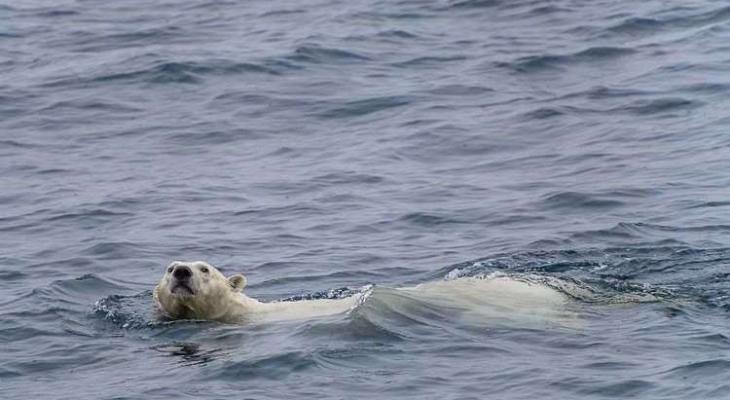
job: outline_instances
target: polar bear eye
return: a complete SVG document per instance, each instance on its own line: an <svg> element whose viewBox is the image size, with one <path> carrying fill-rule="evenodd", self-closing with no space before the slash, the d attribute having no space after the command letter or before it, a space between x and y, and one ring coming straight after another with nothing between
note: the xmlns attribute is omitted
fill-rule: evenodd
<svg viewBox="0 0 730 400"><path fill-rule="evenodd" d="M201 272L206 273L210 272L209 271L207 267L202 267L200 268Z"/></svg>
<svg viewBox="0 0 730 400"><path fill-rule="evenodd" d="M172 273L173 269L173 267L171 266L167 269L167 273Z"/></svg>

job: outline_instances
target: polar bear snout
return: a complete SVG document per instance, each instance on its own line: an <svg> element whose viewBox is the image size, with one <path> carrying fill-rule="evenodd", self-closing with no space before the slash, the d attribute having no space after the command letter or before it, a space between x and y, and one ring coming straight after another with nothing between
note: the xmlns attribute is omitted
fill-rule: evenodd
<svg viewBox="0 0 730 400"><path fill-rule="evenodd" d="M173 272L173 277L176 279L180 281L184 281L189 280L192 276L192 270L188 267L183 265L180 265L176 266Z"/></svg>
<svg viewBox="0 0 730 400"><path fill-rule="evenodd" d="M170 283L170 293L185 296L191 296L196 294L197 282L195 282L193 270L189 266L182 264L178 264L172 269Z"/></svg>

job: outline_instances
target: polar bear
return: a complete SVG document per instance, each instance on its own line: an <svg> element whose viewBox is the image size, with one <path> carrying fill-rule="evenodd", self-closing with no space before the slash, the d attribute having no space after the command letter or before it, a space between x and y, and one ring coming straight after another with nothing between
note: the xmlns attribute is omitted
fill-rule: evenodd
<svg viewBox="0 0 730 400"><path fill-rule="evenodd" d="M305 319L345 313L353 309L371 295L382 299L394 307L397 303L419 304L425 307L435 307L446 310L454 310L474 321L501 321L510 323L531 321L564 320L571 313L566 313L567 296L548 286L523 279L516 279L499 274L481 278L459 278L425 283L416 286L393 289L386 288L364 291L346 298L305 300L280 302L261 302L242 293L247 278L239 274L227 278L215 267L203 261L189 262L175 261L169 265L164 275L154 291L154 301L163 316L173 319L196 319L235 323Z"/></svg>
<svg viewBox="0 0 730 400"><path fill-rule="evenodd" d="M249 297L242 293L247 281L243 275L237 274L227 278L216 268L203 261L188 262L176 261L170 264L161 280L154 290L153 295L156 306L163 316L173 319L191 319L210 320L228 323L301 319L344 313L354 307L363 295L357 294L346 298L336 299L323 299L265 303Z"/></svg>

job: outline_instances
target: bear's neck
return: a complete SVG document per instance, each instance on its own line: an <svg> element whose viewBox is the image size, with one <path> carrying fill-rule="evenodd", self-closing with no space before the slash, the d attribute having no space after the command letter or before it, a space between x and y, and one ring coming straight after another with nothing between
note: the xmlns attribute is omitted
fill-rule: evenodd
<svg viewBox="0 0 730 400"><path fill-rule="evenodd" d="M246 320L267 321L272 321L302 319L338 314L346 312L353 308L357 303L361 295L359 294L345 298L337 299L323 299L292 301L285 301L263 302L245 295L241 294L240 299L241 309L248 310L249 314L241 316Z"/></svg>

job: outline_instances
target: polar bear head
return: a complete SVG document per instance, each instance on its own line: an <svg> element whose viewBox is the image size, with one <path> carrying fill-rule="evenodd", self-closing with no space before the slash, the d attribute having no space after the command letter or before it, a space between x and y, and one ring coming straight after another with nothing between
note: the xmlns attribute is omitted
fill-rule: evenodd
<svg viewBox="0 0 730 400"><path fill-rule="evenodd" d="M154 299L157 306L164 316L176 319L201 319L214 320L223 319L231 312L240 297L240 293L246 284L246 278L239 274L227 278L217 269L208 263L200 261L192 262L175 261L168 266L161 280L154 290Z"/></svg>

